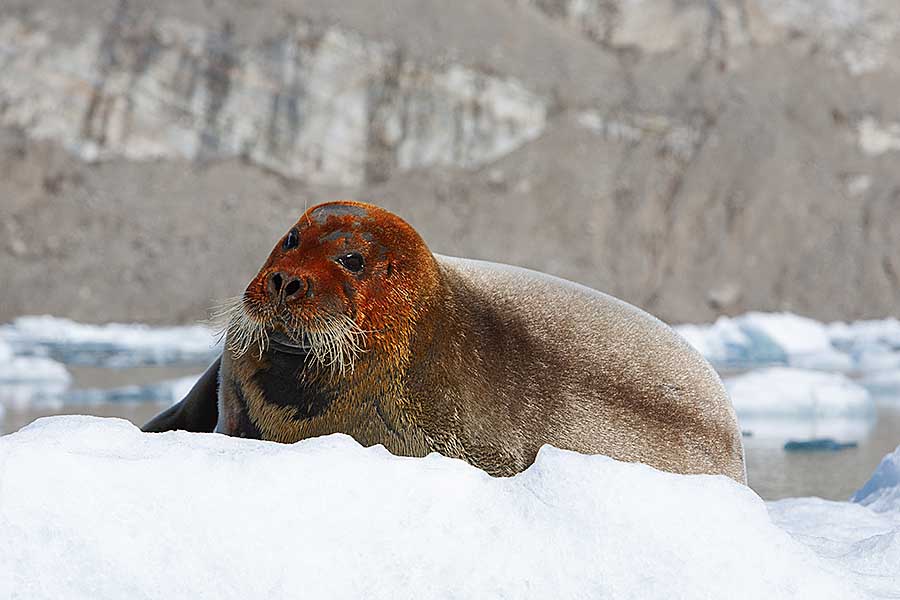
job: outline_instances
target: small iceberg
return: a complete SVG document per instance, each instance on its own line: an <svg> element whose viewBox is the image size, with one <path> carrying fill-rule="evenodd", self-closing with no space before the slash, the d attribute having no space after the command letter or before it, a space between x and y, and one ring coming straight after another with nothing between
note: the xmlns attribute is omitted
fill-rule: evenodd
<svg viewBox="0 0 900 600"><path fill-rule="evenodd" d="M837 322L827 325L827 333L834 346L840 350L852 354L857 354L869 351L881 352L888 351L900 351L900 320L893 318L868 320L849 323Z"/></svg>
<svg viewBox="0 0 900 600"><path fill-rule="evenodd" d="M843 374L782 367L770 367L726 379L725 383L738 417L775 417L779 418L812 417L870 417L875 415L875 404L866 388L856 383Z"/></svg>
<svg viewBox="0 0 900 600"><path fill-rule="evenodd" d="M854 494L851 501L863 505L874 511L881 513L892 511L897 511L900 517L900 445L893 452L884 457L867 483Z"/></svg>
<svg viewBox="0 0 900 600"><path fill-rule="evenodd" d="M721 317L709 325L683 325L675 327L677 331L718 369L731 370L744 369L767 365L791 366L812 369L835 370L850 370L854 367L853 358L833 346L826 326L817 321L789 313L766 313L752 312L738 317Z"/></svg>
<svg viewBox="0 0 900 600"><path fill-rule="evenodd" d="M790 313L771 313L751 312L737 317L721 317L712 324L688 324L676 326L678 332L719 370L742 370L764 366L787 366L810 369L847 372L864 372L900 368L900 321L894 318L847 323L839 322L828 324Z"/></svg>
<svg viewBox="0 0 900 600"><path fill-rule="evenodd" d="M128 386L106 389L80 389L67 391L58 398L58 404L75 405L86 405L104 403L125 403L148 402L167 404L173 404L181 400L199 378L200 374L140 386Z"/></svg>
<svg viewBox="0 0 900 600"><path fill-rule="evenodd" d="M900 401L900 369L895 370L878 372L865 375L859 382L863 386L880 401L895 402Z"/></svg>
<svg viewBox="0 0 900 600"><path fill-rule="evenodd" d="M29 316L19 318L8 324L0 326L0 341L5 342L16 355L50 358L65 364L119 368L150 365L206 365L221 351L215 334L210 328L202 326L170 327L153 327L137 324L88 325L49 316Z"/></svg>
<svg viewBox="0 0 900 600"><path fill-rule="evenodd" d="M29 405L36 399L57 397L68 389L71 381L71 375L63 364L49 358L33 356L16 356L10 346L0 339L0 406L4 405L14 408L21 408Z"/></svg>
<svg viewBox="0 0 900 600"><path fill-rule="evenodd" d="M754 437L783 440L812 440L830 438L843 443L862 439L869 434L875 423L876 408L875 401L867 389L842 374L781 367L769 367L727 379L725 383L742 429L752 432Z"/></svg>
<svg viewBox="0 0 900 600"><path fill-rule="evenodd" d="M157 383L109 388L92 388L70 389L68 385L37 384L33 383L7 384L0 381L0 408L5 404L11 409L20 410L37 407L48 408L59 408L63 406L88 406L94 404L141 403L146 402L164 404L173 404L182 399L199 378L199 374L186 377L162 381Z"/></svg>

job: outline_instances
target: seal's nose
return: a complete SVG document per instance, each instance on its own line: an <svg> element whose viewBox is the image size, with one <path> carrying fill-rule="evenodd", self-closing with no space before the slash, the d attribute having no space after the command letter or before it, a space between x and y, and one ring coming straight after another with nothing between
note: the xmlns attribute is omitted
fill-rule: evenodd
<svg viewBox="0 0 900 600"><path fill-rule="evenodd" d="M281 272L270 273L268 277L267 285L269 294L272 300L278 300L280 299L285 301L294 299L300 296L304 288L304 281L298 277L291 276Z"/></svg>

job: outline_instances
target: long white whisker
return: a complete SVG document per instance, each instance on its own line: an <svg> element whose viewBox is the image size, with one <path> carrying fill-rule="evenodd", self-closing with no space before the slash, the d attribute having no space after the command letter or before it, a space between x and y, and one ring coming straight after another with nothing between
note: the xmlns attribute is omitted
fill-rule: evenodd
<svg viewBox="0 0 900 600"><path fill-rule="evenodd" d="M224 338L228 349L237 359L255 347L261 357L269 346L270 324L279 320L284 324L287 336L291 343L307 348L307 367L314 362L336 374L343 375L352 371L360 354L364 352L367 332L358 326L353 319L345 315L315 315L307 324L298 316L285 309L277 313L271 306L258 303L251 298L239 296L227 299L214 308L209 321L216 329L220 339Z"/></svg>

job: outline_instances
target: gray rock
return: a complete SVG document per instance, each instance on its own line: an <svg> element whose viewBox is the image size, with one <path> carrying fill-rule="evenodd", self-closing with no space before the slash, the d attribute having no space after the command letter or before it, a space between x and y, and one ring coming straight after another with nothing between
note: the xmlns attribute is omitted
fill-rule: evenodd
<svg viewBox="0 0 900 600"><path fill-rule="evenodd" d="M721 312L791 309L824 320L895 315L900 305L900 104L900 6L892 0L486 0L368 2L317 0L217 1L6 0L0 11L0 228L6 239L0 246L0 321L20 314L47 312L89 321L185 322L201 318L216 300L239 293L280 235L308 204L347 196L382 204L409 219L436 251L519 264L561 275L625 298L671 321L706 321Z"/></svg>

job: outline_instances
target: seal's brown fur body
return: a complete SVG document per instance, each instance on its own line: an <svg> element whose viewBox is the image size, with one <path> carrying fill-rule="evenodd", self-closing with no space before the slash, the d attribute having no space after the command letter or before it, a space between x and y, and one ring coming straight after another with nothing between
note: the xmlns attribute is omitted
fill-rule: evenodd
<svg viewBox="0 0 900 600"><path fill-rule="evenodd" d="M352 314L366 334L366 348L349 370L339 373L315 365L304 357L273 350L236 357L226 349L218 371L217 390L218 432L288 442L336 432L348 433L363 445L382 444L395 455L422 456L432 451L462 459L495 475L512 475L531 465L541 444L643 463L671 472L723 474L743 483L745 479L742 443L734 412L720 380L708 363L665 324L631 305L585 287L528 270L431 254L412 228L386 211L353 202L327 206L354 208L335 215L314 217L321 206L310 210L300 235L320 239L336 237L334 232L351 232L342 239L346 247L362 244L372 271L347 283L343 274L313 261L290 263L276 250L261 271L290 268L324 281L323 268L334 284L317 284L326 301ZM256 279L247 290L260 288Z"/></svg>

